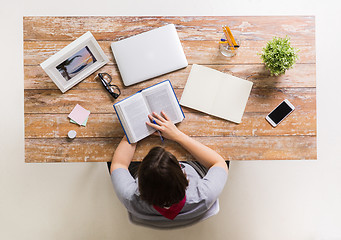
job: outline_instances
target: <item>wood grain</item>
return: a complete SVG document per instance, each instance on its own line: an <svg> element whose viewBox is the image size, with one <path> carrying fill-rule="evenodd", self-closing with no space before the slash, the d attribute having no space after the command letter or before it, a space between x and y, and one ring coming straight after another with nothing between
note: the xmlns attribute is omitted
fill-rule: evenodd
<svg viewBox="0 0 341 240"><path fill-rule="evenodd" d="M267 136L275 135L284 136L308 135L312 136L316 135L316 118L314 112L293 112L292 115L274 130L265 119L266 113L245 113L241 124L237 124L202 113L186 113L186 119L177 125L180 130L188 135L197 137L212 136ZM123 131L116 114L96 114L90 115L86 127L70 124L70 120L66 114L27 114L25 124L25 138L65 138L69 130L76 130L77 137L86 138L90 138L94 137L101 138L112 138L124 135Z"/></svg>
<svg viewBox="0 0 341 240"><path fill-rule="evenodd" d="M167 79L171 81L178 99L180 99L188 77L192 64L200 64L254 82L241 124L236 124L187 108L183 108L187 118L177 126L182 131L217 151L227 160L265 160L316 159L316 73L315 18L311 16L287 16L211 17L147 17L23 17L24 57L25 150L25 162L66 162L111 161L113 153L123 135L123 131L118 121L112 105L137 91ZM170 23L175 25L189 64L186 68L128 87L124 87L110 47L111 42L120 40ZM69 44L87 31L91 31L110 60L108 64L63 94L41 68L39 64ZM259 54L268 41L275 36L290 37L292 45L300 50L298 63L284 74L278 77L271 76L262 63ZM218 50L218 40L222 37L221 25L228 24L239 41L241 46L236 56L230 59L223 57ZM264 116L286 97L297 109L277 127L273 129L266 121ZM122 91L122 95L115 101L104 89L101 83L95 77L98 72L108 72ZM83 127L70 123L67 116L77 103L91 111L87 125ZM159 143L159 138L151 136L139 142L134 160L140 161L151 148ZM179 160L192 160L191 156L176 143L166 140L163 146L177 156ZM77 130L77 137L72 142L66 138L68 130Z"/></svg>
<svg viewBox="0 0 341 240"><path fill-rule="evenodd" d="M187 17L176 16L162 17L153 16L139 17L80 17L24 17L24 41L37 41L35 40L62 41L67 40L71 41L76 39L87 31L91 31L98 41L109 40L119 40L168 24L175 24L179 36L181 40L192 40L203 41L212 40L216 41L222 34L221 26L226 24L230 26L234 34L239 35L242 40L253 41L268 40L275 36L289 36L293 39L303 40L304 39L315 39L315 18L311 16L291 17L293 16L244 16L240 17L224 16L213 16L203 17L199 16Z"/></svg>
<svg viewBox="0 0 341 240"><path fill-rule="evenodd" d="M218 152L226 160L274 160L297 159L301 160L316 159L316 136L274 136L272 137L195 137L196 140L210 147ZM46 139L27 139L25 143L26 157L26 162L101 162L110 161L121 138L77 138L71 141L66 138L58 139L54 138ZM134 157L134 161L141 161L151 148L161 143L158 137L151 136L140 141L137 147ZM175 155L180 161L193 160L189 153L176 143L166 140L162 146Z"/></svg>
<svg viewBox="0 0 341 240"><path fill-rule="evenodd" d="M201 65L210 64L262 64L262 62L259 54L262 52L262 48L266 46L267 41L247 42L241 42L237 55L230 59L228 59L219 52L219 41L197 41L189 40L182 42L182 46L189 64L203 64ZM72 42L66 41L24 41L24 65L38 65L40 64L51 56L59 51ZM299 43L293 42L293 46L299 49L299 58L297 63L315 63L315 46L313 41L308 40L306 41L300 41ZM116 64L110 46L112 41L101 41L99 44L110 61L107 65Z"/></svg>
<svg viewBox="0 0 341 240"><path fill-rule="evenodd" d="M72 89L62 95L59 90L26 90L24 94L25 108L25 113L70 113L77 103L87 109L92 113L114 113L113 104L137 92L137 89L131 88L122 89L122 94L116 101L106 92L102 90L76 90ZM316 92L315 88L275 88L271 89L265 88L254 88L251 92L245 111L248 112L269 112L279 103L286 98L295 105L298 110L305 110L312 111L316 109ZM175 89L175 92L178 99L181 99L183 89ZM188 108L184 108L185 112L192 112L194 111ZM202 101L205 101L204 96Z"/></svg>
<svg viewBox="0 0 341 240"><path fill-rule="evenodd" d="M262 65L204 65L217 70L226 73L254 82L253 88L271 88L275 87L279 88L302 87L316 87L315 78L316 80L315 64L297 64L294 68L290 69L283 75L277 77L271 76L268 70ZM50 89L57 90L58 88L54 83L47 75L40 66L24 66L25 82L25 89ZM129 88L143 89L166 79L171 79L172 86L175 88L184 88L191 68L191 65L183 69L133 85ZM96 80L97 71L77 85L72 88L75 89L104 89L98 78ZM110 74L115 84L121 88L125 88L116 65L110 66L106 65L97 72L106 72Z"/></svg>

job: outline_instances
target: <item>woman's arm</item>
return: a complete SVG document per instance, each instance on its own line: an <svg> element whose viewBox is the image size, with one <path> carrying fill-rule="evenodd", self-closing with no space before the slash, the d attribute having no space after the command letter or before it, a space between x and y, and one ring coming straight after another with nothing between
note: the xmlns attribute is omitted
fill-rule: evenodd
<svg viewBox="0 0 341 240"><path fill-rule="evenodd" d="M169 139L177 142L184 147L187 151L193 155L193 157L208 169L214 166L218 166L223 168L228 171L225 161L218 153L183 133L175 126L166 114L162 110L163 117L153 112L153 116L149 115L149 118L156 121L157 125L149 122L147 122L148 125L161 132L163 136Z"/></svg>
<svg viewBox="0 0 341 240"><path fill-rule="evenodd" d="M124 136L115 151L111 164L110 173L112 173L115 169L119 168L123 168L128 169L129 165L133 158L134 152L135 154L136 144L129 144L126 137Z"/></svg>

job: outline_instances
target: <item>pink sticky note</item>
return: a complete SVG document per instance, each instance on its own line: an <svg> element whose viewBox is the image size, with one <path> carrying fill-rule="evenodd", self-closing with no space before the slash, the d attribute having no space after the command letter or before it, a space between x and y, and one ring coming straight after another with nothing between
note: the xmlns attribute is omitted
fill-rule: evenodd
<svg viewBox="0 0 341 240"><path fill-rule="evenodd" d="M70 114L67 116L70 118L80 125L87 119L90 113L90 111L85 109L78 104L77 104Z"/></svg>

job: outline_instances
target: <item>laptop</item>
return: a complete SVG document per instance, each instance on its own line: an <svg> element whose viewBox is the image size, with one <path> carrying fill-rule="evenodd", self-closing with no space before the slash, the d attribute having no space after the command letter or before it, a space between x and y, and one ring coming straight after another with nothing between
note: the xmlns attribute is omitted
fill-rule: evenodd
<svg viewBox="0 0 341 240"><path fill-rule="evenodd" d="M174 24L171 24L146 32L112 43L111 47L123 81L124 85L128 86L180 69L186 67L188 63L181 44Z"/></svg>

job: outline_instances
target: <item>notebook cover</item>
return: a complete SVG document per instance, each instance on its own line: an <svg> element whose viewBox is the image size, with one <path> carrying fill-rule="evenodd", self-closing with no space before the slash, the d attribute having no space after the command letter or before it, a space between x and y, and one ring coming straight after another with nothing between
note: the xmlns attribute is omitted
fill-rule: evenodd
<svg viewBox="0 0 341 240"><path fill-rule="evenodd" d="M253 83L249 81L227 74L218 71L210 68L194 64L192 68L185 87L182 97L180 101L180 105L187 107L227 120L240 124Z"/></svg>

